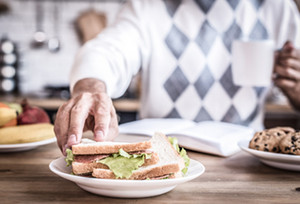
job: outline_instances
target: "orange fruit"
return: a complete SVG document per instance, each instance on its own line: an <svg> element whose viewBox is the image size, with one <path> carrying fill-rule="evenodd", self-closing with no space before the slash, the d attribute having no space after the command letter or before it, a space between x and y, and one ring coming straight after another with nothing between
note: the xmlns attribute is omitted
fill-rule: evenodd
<svg viewBox="0 0 300 204"><path fill-rule="evenodd" d="M3 127L16 126L17 124L17 118L15 118L11 120L1 127Z"/></svg>
<svg viewBox="0 0 300 204"><path fill-rule="evenodd" d="M0 124L1 122L0 128L4 127L15 126L17 125L17 114L14 109L11 109L9 105L0 102L0 110L2 110L0 116Z"/></svg>
<svg viewBox="0 0 300 204"><path fill-rule="evenodd" d="M10 108L7 104L3 103L0 102L0 107L5 108Z"/></svg>

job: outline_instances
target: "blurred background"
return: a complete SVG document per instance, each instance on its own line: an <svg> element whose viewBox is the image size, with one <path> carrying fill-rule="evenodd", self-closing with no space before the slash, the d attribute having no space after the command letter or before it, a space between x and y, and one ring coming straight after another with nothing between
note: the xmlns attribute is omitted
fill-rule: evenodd
<svg viewBox="0 0 300 204"><path fill-rule="evenodd" d="M22 94L44 95L48 93L43 90L56 89L62 89L68 86L68 82L69 72L76 52L81 44L88 39L86 37L94 37L92 32L100 31L106 23L110 24L115 17L124 1L118 0L100 1L72 0L0 0L0 26L1 48L1 64L7 66L1 69L0 91L3 93L7 92L18 92ZM14 82L9 79L14 79L11 67L15 67L19 79ZM11 47L7 41L13 44L14 48L9 48Z"/></svg>
<svg viewBox="0 0 300 204"><path fill-rule="evenodd" d="M50 113L55 113L57 109L62 102L70 97L69 90L69 73L76 53L81 45L88 40L96 36L104 28L112 23L125 0L0 0L0 88L1 100L12 101L17 101L24 97L28 98L30 102L43 107ZM300 126L299 115L286 104L286 100L279 90L273 89L268 100L267 108L266 125L280 123L287 121L296 127ZM114 101L117 109L121 117L121 122L134 120L138 111L139 81L138 75L122 99ZM300 0L295 0L296 4L300 9Z"/></svg>

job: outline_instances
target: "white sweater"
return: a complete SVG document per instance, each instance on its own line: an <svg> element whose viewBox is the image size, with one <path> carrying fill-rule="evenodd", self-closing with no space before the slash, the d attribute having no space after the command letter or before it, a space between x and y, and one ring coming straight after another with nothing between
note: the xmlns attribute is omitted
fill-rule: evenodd
<svg viewBox="0 0 300 204"><path fill-rule="evenodd" d="M108 94L113 98L120 97L126 90L133 76L141 69L142 73L142 89L140 118L180 117L196 121L211 120L230 122L254 127L256 129L261 129L263 120L263 105L268 87L245 87L235 86L232 81L231 64L231 44L234 39L246 37L252 39L273 39L278 50L288 39L299 47L300 40L295 38L300 36L299 14L293 2L288 0L251 0L236 1L216 0L209 1L193 0L133 0L126 3L114 25L108 28L92 40L88 42L82 47L77 56L71 74L71 91L76 81L88 77L97 78L105 82Z"/></svg>

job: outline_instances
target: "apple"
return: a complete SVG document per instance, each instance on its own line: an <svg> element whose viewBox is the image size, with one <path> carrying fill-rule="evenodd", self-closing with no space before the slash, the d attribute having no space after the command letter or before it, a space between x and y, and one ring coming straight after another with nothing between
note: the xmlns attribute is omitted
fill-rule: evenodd
<svg viewBox="0 0 300 204"><path fill-rule="evenodd" d="M17 118L17 121L18 125L32 124L41 123L50 123L50 119L47 113L42 109L38 107L32 106L29 105L26 99L24 99L21 103L21 104L23 111Z"/></svg>

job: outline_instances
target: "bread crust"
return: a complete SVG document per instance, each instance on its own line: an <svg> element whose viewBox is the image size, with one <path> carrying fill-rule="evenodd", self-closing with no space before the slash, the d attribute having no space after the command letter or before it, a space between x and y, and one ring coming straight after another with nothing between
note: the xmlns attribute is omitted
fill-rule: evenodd
<svg viewBox="0 0 300 204"><path fill-rule="evenodd" d="M88 144L83 144L73 145L72 147L72 151L74 155L86 155L105 154L109 154L118 153L121 148L126 152L139 151L147 149L151 149L152 145L150 141L143 141L145 142L131 143L126 143L122 144L120 143L112 144L114 143L108 144L106 145L101 142L97 142Z"/></svg>

